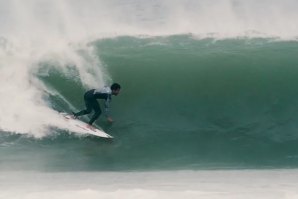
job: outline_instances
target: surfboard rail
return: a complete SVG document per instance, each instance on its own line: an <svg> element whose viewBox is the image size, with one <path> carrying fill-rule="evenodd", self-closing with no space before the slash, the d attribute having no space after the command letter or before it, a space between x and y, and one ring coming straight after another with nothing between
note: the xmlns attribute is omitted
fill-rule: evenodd
<svg viewBox="0 0 298 199"><path fill-rule="evenodd" d="M72 115L64 112L63 112L58 113L63 117L69 127L68 129L73 132L82 134L86 134L93 135L98 137L107 138L112 138L114 137L106 133L102 130L95 127L92 129L88 127L88 124L78 119L73 118Z"/></svg>

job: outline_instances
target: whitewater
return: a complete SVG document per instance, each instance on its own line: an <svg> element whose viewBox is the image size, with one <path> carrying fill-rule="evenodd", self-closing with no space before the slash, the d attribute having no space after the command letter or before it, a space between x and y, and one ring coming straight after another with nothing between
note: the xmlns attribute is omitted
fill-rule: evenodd
<svg viewBox="0 0 298 199"><path fill-rule="evenodd" d="M63 0L59 1L37 0L0 0L0 174L0 198L157 198L297 198L298 134L298 93L296 87L298 83L298 47L297 2L293 0L250 1L238 0L140 0L110 0ZM122 85L121 94L112 100L112 114L116 122L110 126L102 115L96 124L114 137L113 141L72 133L58 113L82 110L84 106L83 95L86 90L111 84L116 81ZM83 117L82 121L88 121L89 117Z"/></svg>

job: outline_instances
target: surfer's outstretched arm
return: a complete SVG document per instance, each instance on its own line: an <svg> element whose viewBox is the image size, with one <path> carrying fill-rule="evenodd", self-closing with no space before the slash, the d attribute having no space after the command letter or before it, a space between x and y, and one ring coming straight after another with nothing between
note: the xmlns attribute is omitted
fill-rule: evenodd
<svg viewBox="0 0 298 199"><path fill-rule="evenodd" d="M110 107L111 97L110 95L108 96L107 97L104 104L104 109L105 107L104 111L105 109L104 113L106 117L108 122L112 123L113 121L113 120L110 115Z"/></svg>

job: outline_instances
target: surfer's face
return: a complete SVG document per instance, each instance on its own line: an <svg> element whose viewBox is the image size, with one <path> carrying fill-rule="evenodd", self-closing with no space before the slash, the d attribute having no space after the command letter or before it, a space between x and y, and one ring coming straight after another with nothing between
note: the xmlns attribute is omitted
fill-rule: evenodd
<svg viewBox="0 0 298 199"><path fill-rule="evenodd" d="M118 90L112 90L112 94L116 96L120 93L120 89L116 89Z"/></svg>

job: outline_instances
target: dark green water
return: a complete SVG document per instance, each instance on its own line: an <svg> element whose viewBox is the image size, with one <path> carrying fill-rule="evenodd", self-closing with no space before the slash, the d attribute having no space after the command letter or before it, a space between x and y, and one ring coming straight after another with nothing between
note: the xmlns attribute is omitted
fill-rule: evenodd
<svg viewBox="0 0 298 199"><path fill-rule="evenodd" d="M112 142L91 137L80 137L53 129L53 135L38 139L16 134L2 133L0 137L0 169L25 169L62 171L69 170L159 170L225 168L296 168L298 164L298 42L292 41L275 41L267 39L236 39L216 41L212 39L196 40L187 35L166 37L146 38L123 37L100 40L89 44L96 48L97 55L104 64L113 80L122 84L121 94L113 98L112 109L113 118L117 121L112 125L106 124L103 117L96 123L115 138ZM83 108L82 96L85 90L81 84L53 70L49 77L42 77L44 82L61 93L78 110ZM49 98L50 106L61 111L70 111L65 102L60 98L53 96Z"/></svg>

